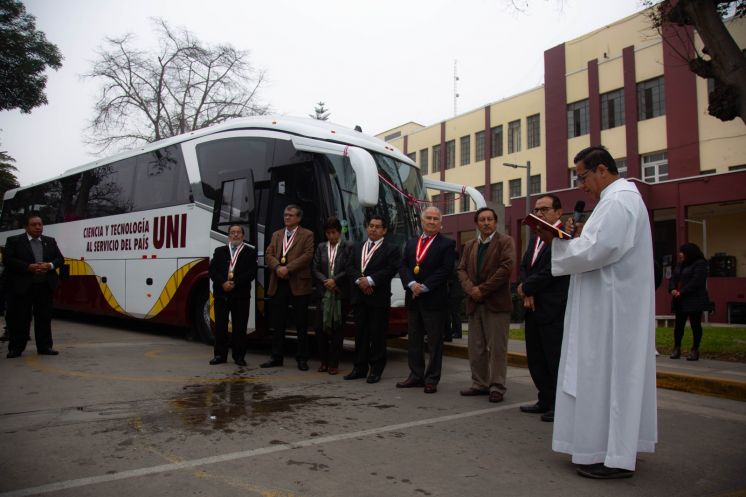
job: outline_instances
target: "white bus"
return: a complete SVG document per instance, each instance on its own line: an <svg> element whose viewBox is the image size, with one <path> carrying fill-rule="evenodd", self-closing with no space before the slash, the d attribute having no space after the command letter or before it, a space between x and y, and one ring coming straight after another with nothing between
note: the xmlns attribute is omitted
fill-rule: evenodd
<svg viewBox="0 0 746 497"><path fill-rule="evenodd" d="M61 270L62 283L54 295L55 308L92 314L118 316L192 328L199 339L211 342L208 260L216 246L226 243L228 224L239 222L245 227L247 242L257 249L260 269L253 294L250 330L267 332L264 293L267 275L262 269L265 238L282 226L283 206L294 202L304 209L302 225L315 233L317 243L324 239L321 227L325 219L334 214L341 220L344 238L354 243L366 239L365 219L372 214L381 214L389 220L388 238L399 245L417 233L419 206L410 200L424 198L424 184L417 166L399 151L361 132L310 119L265 116L235 120L161 141L65 172L50 180L6 192L0 217L0 247L8 236L22 232L25 214L38 210L45 224L45 234L55 237L67 262ZM402 285L393 284L390 333L398 335L406 332ZM469 191L482 206L481 195L469 187ZM455 185L439 185L447 190Z"/></svg>

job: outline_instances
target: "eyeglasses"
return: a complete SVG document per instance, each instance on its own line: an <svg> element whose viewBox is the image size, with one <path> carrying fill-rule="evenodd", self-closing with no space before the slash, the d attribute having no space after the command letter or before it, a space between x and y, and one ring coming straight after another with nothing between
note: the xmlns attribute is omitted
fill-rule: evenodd
<svg viewBox="0 0 746 497"><path fill-rule="evenodd" d="M580 184L584 184L586 180L586 178L591 172L595 172L591 169L588 169L585 173L581 174L577 174L577 182Z"/></svg>
<svg viewBox="0 0 746 497"><path fill-rule="evenodd" d="M555 210L551 207L539 207L541 208L536 208L532 209L532 213L535 214L541 213L544 214L551 210Z"/></svg>

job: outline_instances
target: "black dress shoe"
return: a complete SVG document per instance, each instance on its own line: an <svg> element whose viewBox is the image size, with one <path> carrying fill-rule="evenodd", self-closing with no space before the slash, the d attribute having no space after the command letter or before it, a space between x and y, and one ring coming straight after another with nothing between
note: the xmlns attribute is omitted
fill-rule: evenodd
<svg viewBox="0 0 746 497"><path fill-rule="evenodd" d="M21 352L15 351L9 351L6 356L6 358L16 358L21 356L22 354Z"/></svg>
<svg viewBox="0 0 746 497"><path fill-rule="evenodd" d="M407 378L406 380L402 381L396 383L396 388L410 388L421 387L425 386L423 380L416 380L412 378Z"/></svg>
<svg viewBox="0 0 746 497"><path fill-rule="evenodd" d="M520 406L520 411L526 413L530 413L541 414L546 413L551 410L547 407L541 406L538 402L537 404Z"/></svg>
<svg viewBox="0 0 746 497"><path fill-rule="evenodd" d="M428 394L432 394L437 392L437 386L438 385L429 383L424 385L424 393Z"/></svg>
<svg viewBox="0 0 746 497"><path fill-rule="evenodd" d="M225 363L227 362L226 358L220 356L216 356L208 362L211 365L216 365L220 364Z"/></svg>
<svg viewBox="0 0 746 497"><path fill-rule="evenodd" d="M261 366L259 367L264 368L280 367L284 364L282 360L275 359L271 359L259 365Z"/></svg>
<svg viewBox="0 0 746 497"><path fill-rule="evenodd" d="M57 355L60 353L59 352L51 348L47 348L49 349L39 350L38 349L37 354L42 355Z"/></svg>
<svg viewBox="0 0 746 497"><path fill-rule="evenodd" d="M606 467L602 462L585 466L579 466L577 469L577 473L582 476L595 479L611 479L628 478L634 476L634 471L618 468Z"/></svg>
<svg viewBox="0 0 746 497"><path fill-rule="evenodd" d="M309 367L306 360L298 360L297 362L297 366L300 371L308 371L309 369Z"/></svg>
<svg viewBox="0 0 746 497"><path fill-rule="evenodd" d="M358 370L353 369L350 374L343 376L344 380L353 380L365 378L368 376L364 373Z"/></svg>
<svg viewBox="0 0 746 497"><path fill-rule="evenodd" d="M540 416L541 421L548 422L553 422L554 420L554 410L550 410Z"/></svg>
<svg viewBox="0 0 746 497"><path fill-rule="evenodd" d="M234 361L236 365L244 367L247 366L247 362L244 359L240 358L238 359L234 359Z"/></svg>
<svg viewBox="0 0 746 497"><path fill-rule="evenodd" d="M380 382L381 376L376 374L371 374L367 377L366 381L367 383L372 384Z"/></svg>

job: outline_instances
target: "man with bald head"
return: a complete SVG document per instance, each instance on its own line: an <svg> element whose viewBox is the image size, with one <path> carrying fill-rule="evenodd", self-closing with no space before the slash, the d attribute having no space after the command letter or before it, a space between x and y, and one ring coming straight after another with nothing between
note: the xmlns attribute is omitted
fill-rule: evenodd
<svg viewBox="0 0 746 497"><path fill-rule="evenodd" d="M454 266L456 254L454 240L441 236L442 218L441 211L436 207L432 206L425 209L421 215L422 235L407 242L399 272L402 283L406 291L405 303L408 310L408 358L410 373L407 379L396 384L398 388L424 387L424 393L435 393L441 375L443 340L448 304L448 293L447 282ZM424 336L427 336L429 359L426 366L424 358Z"/></svg>

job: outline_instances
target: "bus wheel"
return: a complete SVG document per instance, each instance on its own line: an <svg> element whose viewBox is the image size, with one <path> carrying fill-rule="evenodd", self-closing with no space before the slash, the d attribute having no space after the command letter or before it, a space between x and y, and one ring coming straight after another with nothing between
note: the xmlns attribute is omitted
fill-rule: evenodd
<svg viewBox="0 0 746 497"><path fill-rule="evenodd" d="M193 301L192 312L192 328L194 336L209 345L214 344L214 338L210 323L210 319L209 294L207 289L203 288L198 291Z"/></svg>

